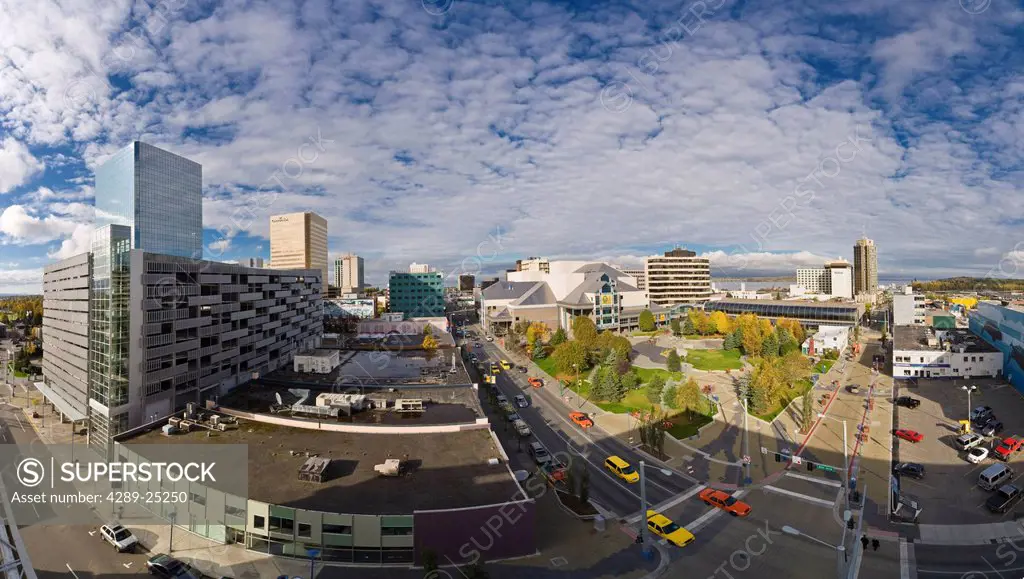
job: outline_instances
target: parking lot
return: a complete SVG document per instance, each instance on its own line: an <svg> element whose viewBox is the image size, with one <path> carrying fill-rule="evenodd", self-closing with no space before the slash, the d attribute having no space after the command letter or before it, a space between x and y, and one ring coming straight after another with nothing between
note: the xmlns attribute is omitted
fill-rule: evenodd
<svg viewBox="0 0 1024 579"><path fill-rule="evenodd" d="M991 455L976 466L966 461L966 452L958 449L954 442L958 435L959 420L966 419L968 411L967 393L961 389L964 381L921 380L917 386L899 385L899 395L918 399L922 402L916 409L898 408L896 427L918 431L924 439L916 444L898 439L894 445L894 462L913 462L923 464L927 473L921 481L905 476L901 478L902 493L918 498L923 509L917 522L923 524L978 524L1012 520L1019 514L1024 515L1024 501L1004 515L992 514L984 505L991 493L977 486L978 475L988 466L1003 462ZM1016 390L1002 382L987 380L969 381L978 387L971 395L971 407L990 406L1005 427L1001 433L984 441L981 445L993 450L1003 438L1024 434L1024 399ZM1024 484L1024 453L1018 453L1008 461L1014 472L1013 482L1019 486Z"/></svg>

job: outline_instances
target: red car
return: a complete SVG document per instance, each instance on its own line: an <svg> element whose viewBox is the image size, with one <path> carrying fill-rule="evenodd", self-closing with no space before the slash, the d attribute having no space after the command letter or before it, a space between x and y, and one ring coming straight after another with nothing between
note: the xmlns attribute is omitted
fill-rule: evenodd
<svg viewBox="0 0 1024 579"><path fill-rule="evenodd" d="M1017 436L1004 438L992 453L1003 461L1009 461L1012 455L1020 451L1024 445L1024 438Z"/></svg>
<svg viewBox="0 0 1024 579"><path fill-rule="evenodd" d="M570 412L569 416L572 421L573 422L580 427L585 429L593 427L594 423L585 413L579 412Z"/></svg>
<svg viewBox="0 0 1024 579"><path fill-rule="evenodd" d="M711 488L707 488L700 492L698 496L705 503L723 510L734 516L744 517L750 514L751 508L749 505L732 497L729 493Z"/></svg>
<svg viewBox="0 0 1024 579"><path fill-rule="evenodd" d="M924 439L921 433L912 430L906 429L897 429L894 433L895 436L904 440L915 443L919 442Z"/></svg>

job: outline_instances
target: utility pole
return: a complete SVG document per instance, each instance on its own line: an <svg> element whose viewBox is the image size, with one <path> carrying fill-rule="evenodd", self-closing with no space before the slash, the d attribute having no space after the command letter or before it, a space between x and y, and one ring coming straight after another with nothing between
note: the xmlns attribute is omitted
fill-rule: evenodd
<svg viewBox="0 0 1024 579"><path fill-rule="evenodd" d="M643 554L646 558L650 553L649 549L647 533L647 508L646 489L645 462L641 460L639 463L639 467L641 498L641 513L640 530L639 535Z"/></svg>

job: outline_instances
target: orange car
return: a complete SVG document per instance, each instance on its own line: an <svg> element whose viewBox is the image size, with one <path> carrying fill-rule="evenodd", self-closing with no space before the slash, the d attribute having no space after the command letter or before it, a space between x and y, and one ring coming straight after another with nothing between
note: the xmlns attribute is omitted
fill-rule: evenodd
<svg viewBox="0 0 1024 579"><path fill-rule="evenodd" d="M530 377L529 379L528 377L528 382L532 387L536 388L540 388L543 386L543 382L539 379L535 377Z"/></svg>
<svg viewBox="0 0 1024 579"><path fill-rule="evenodd" d="M592 427L594 423L585 413L579 412L570 412L569 415L570 419L577 425L584 429Z"/></svg>
<svg viewBox="0 0 1024 579"><path fill-rule="evenodd" d="M723 491L710 488L707 488L700 492L698 496L704 502L709 505L717 507L725 511L734 516L743 517L748 516L752 508L747 504L734 498L730 494Z"/></svg>

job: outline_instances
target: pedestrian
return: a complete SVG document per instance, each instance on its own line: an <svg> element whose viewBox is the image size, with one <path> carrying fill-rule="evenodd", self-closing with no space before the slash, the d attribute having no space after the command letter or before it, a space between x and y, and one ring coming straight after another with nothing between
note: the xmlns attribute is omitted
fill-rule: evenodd
<svg viewBox="0 0 1024 579"><path fill-rule="evenodd" d="M869 543L869 539L864 534L861 539L862 547L865 551L867 548Z"/></svg>
<svg viewBox="0 0 1024 579"><path fill-rule="evenodd" d="M873 539L872 542L872 547L875 552L879 549L880 543L878 539Z"/></svg>

